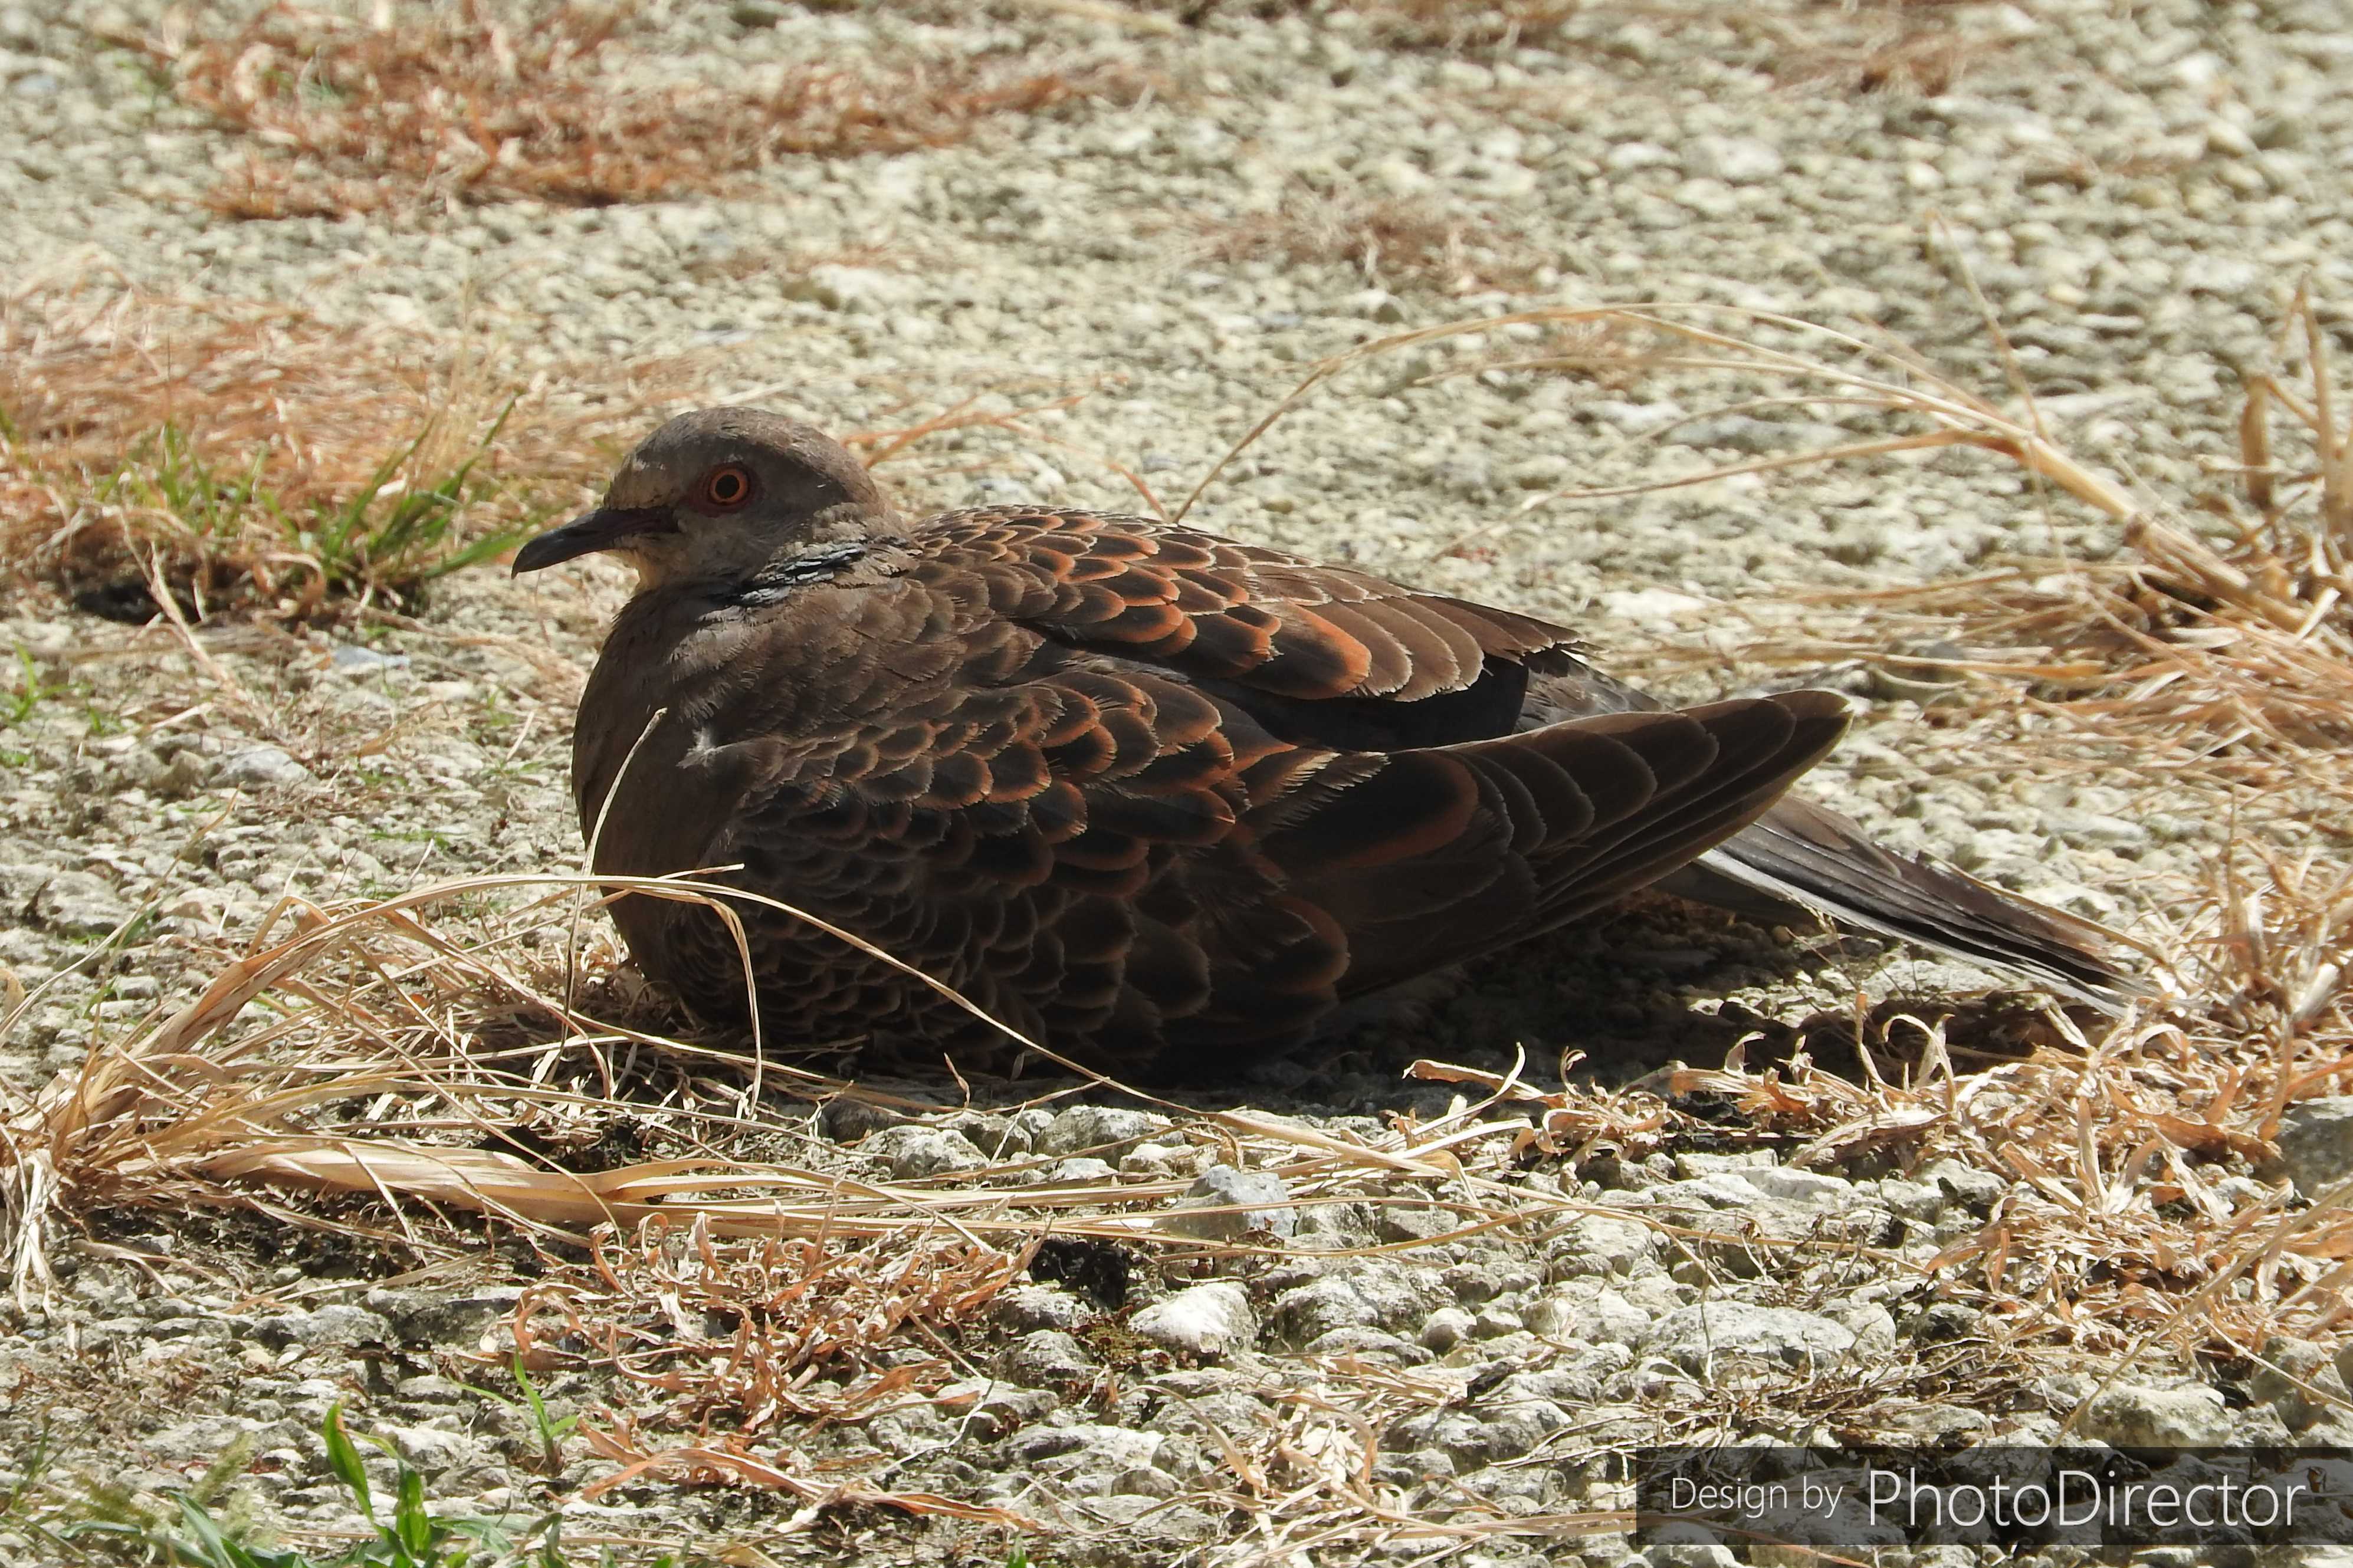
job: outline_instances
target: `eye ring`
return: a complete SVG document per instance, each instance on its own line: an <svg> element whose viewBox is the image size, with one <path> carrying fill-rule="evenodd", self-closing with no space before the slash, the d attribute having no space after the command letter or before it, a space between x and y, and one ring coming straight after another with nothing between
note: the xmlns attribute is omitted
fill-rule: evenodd
<svg viewBox="0 0 2353 1568"><path fill-rule="evenodd" d="M741 464L730 463L713 468L703 478L699 488L699 499L704 507L714 511L727 511L740 509L753 498L755 489L754 479L747 468Z"/></svg>

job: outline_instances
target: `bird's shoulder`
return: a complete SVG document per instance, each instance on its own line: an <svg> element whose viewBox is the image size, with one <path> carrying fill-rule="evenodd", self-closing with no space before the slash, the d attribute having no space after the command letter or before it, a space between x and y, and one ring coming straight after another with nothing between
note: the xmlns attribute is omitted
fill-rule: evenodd
<svg viewBox="0 0 2353 1568"><path fill-rule="evenodd" d="M1298 699L1368 699L1404 703L1465 689L1502 665L1562 669L1573 664L1577 642L1569 630L1537 618L1400 584L1372 573L1139 517L1078 510L995 508L941 513L915 526L908 542L913 579L1065 642L1169 668L1189 678L1239 682L1272 695Z"/></svg>

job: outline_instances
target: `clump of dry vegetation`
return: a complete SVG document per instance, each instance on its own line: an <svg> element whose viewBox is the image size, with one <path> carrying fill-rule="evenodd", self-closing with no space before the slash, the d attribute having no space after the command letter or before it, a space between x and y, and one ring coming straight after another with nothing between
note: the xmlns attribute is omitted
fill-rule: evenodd
<svg viewBox="0 0 2353 1568"><path fill-rule="evenodd" d="M515 1320L519 1354L545 1365L609 1369L619 1386L656 1395L645 1407L588 1429L591 1446L620 1467L593 1488L599 1493L651 1473L679 1479L755 1481L811 1500L881 1502L926 1511L1026 1523L1002 1510L853 1486L846 1495L796 1468L776 1442L789 1422L857 1423L894 1407L934 1400L961 1371L948 1354L906 1355L909 1338L938 1349L1005 1287L1020 1279L1034 1248L969 1242L944 1226L927 1238L848 1242L807 1237L722 1241L700 1220L682 1230L650 1222L629 1237L601 1236L591 1264L569 1268L528 1292Z"/></svg>
<svg viewBox="0 0 2353 1568"><path fill-rule="evenodd" d="M1444 49L1508 47L1520 44L1541 45L1559 25L1590 8L1577 0L1492 0L1466 5L1457 0L1341 0L1328 7L1311 0L1156 0L1157 8L1175 12L1186 25L1197 25L1219 14L1263 18L1343 10L1362 22L1383 44Z"/></svg>
<svg viewBox="0 0 2353 1568"><path fill-rule="evenodd" d="M215 210L245 218L352 215L438 203L476 204L521 199L594 206L720 191L778 157L897 152L958 142L992 119L1040 113L1100 97L1134 97L1138 85L1110 69L1041 70L1008 60L907 61L885 73L798 62L723 85L671 77L620 42L628 8L547 3L504 19L484 0L451 5L387 7L364 21L283 3L265 8L228 33L199 33L185 14L157 35L122 40L152 60L176 96L252 139L254 150L210 195Z"/></svg>
<svg viewBox="0 0 2353 1568"><path fill-rule="evenodd" d="M1363 17L1384 41L1413 47L1451 48L1471 47L1508 47L1522 44L1540 45L1563 23L1588 8L1577 0L1492 0L1488 4L1462 5L1448 0L1347 0L1346 7Z"/></svg>
<svg viewBox="0 0 2353 1568"><path fill-rule="evenodd" d="M1222 262L1270 259L1290 266L1333 265L1353 268L1368 286L1422 287L1456 294L1525 287L1531 281L1539 259L1532 250L1496 232L1474 213L1430 197L1379 195L1360 191L1326 192L1298 188L1287 193L1275 211L1242 217L1212 228L1199 245L1203 259Z"/></svg>
<svg viewBox="0 0 2353 1568"><path fill-rule="evenodd" d="M905 1110L932 1110L774 1058L759 1064L644 1027L607 984L618 956L606 938L566 963L589 879L553 876L470 877L384 900L321 908L290 900L245 952L227 956L202 995L103 1047L0 1120L0 1231L19 1297L43 1293L58 1221L93 1211L237 1206L433 1260L474 1246L462 1214L590 1255L534 1284L516 1308L516 1351L533 1371L602 1368L616 1375L607 1402L581 1426L588 1443L620 1467L607 1486L648 1474L774 1488L817 1501L861 1502L1021 1525L1008 1511L881 1485L887 1460L817 1463L804 1450L810 1429L850 1426L920 1398L967 1415L990 1381L964 1358L955 1330L1022 1271L1039 1236L1150 1249L1179 1267L1246 1267L1268 1252L1267 1237L1210 1242L1168 1223L1187 1180L1044 1179L1054 1160L1025 1154L923 1180L863 1180L795 1147L793 1103L849 1098ZM1489 1121L1490 1096L1454 1115L1373 1135L1331 1132L1243 1110L1204 1114L1168 1103L1179 1137L1282 1178L1297 1207L1350 1200L1435 1206L1455 1218L1429 1246L1511 1225L1542 1233L1582 1206L1503 1185L1514 1123ZM1454 1397L1446 1381L1384 1373L1365 1377L1338 1403L1303 1402L1262 1434L1243 1434L1207 1501L1315 1529L1356 1529L1377 1427ZM636 883L659 896L702 899L719 889L689 878ZM605 1164L603 1133L631 1125L638 1157ZM0 1019L0 1034L41 999L38 990Z"/></svg>
<svg viewBox="0 0 2353 1568"><path fill-rule="evenodd" d="M1777 80L1791 86L1815 86L1856 92L1909 92L1931 97L1952 91L1967 72L2009 42L1966 27L1957 14L1961 7L1938 0L1883 0L1877 4L1814 8L1819 15L1806 25L1750 18L1770 41L1769 68Z"/></svg>
<svg viewBox="0 0 2353 1568"><path fill-rule="evenodd" d="M1968 24L1957 0L1850 0L1849 4L1708 7L1637 0L1492 0L1475 5L1449 0L1339 0L1326 6L1309 0L1158 0L1158 9L1173 11L1188 26L1222 13L1263 17L1343 13L1367 36L1387 47L1493 56L1524 47L1613 53L1609 33L1617 26L1723 29L1754 53L1758 65L1780 83L1862 92L1905 91L1932 96L1950 90L1968 69L2010 41Z"/></svg>
<svg viewBox="0 0 2353 1568"><path fill-rule="evenodd" d="M0 544L16 569L58 582L89 610L138 621L156 612L161 589L187 615L246 606L288 620L317 617L335 603L398 603L431 579L498 552L552 509L574 502L605 460L596 446L647 392L640 381L560 394L550 378L510 375L478 348L433 337L333 329L294 310L200 305L115 292L93 300L46 289L0 301Z"/></svg>

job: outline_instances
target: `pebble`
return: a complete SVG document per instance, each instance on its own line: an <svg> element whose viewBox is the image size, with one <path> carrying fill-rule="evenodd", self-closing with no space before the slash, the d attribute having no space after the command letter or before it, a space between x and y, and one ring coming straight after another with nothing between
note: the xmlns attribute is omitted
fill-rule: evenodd
<svg viewBox="0 0 2353 1568"><path fill-rule="evenodd" d="M1097 1359L1069 1333L1060 1330L1042 1329L1029 1332L1008 1348L1000 1361L1006 1377L1022 1385L1053 1387L1082 1383L1093 1377L1098 1368Z"/></svg>
<svg viewBox="0 0 2353 1568"><path fill-rule="evenodd" d="M1676 1310L1659 1321L1644 1345L1696 1375L1722 1368L1739 1358L1751 1358L1793 1369L1826 1369L1845 1360L1857 1349L1855 1331L1829 1317L1786 1308L1766 1307L1734 1301L1712 1301Z"/></svg>
<svg viewBox="0 0 2353 1568"><path fill-rule="evenodd" d="M1075 1295L1055 1285L1018 1284L999 1293L992 1305L995 1316L1007 1326L1018 1331L1047 1329L1067 1331L1075 1329L1093 1314L1093 1310Z"/></svg>
<svg viewBox="0 0 2353 1568"><path fill-rule="evenodd" d="M1287 1205L1291 1195L1286 1183L1271 1173L1218 1164L1206 1168L1160 1223L1169 1233L1208 1240L1233 1240L1255 1229L1281 1237L1293 1237L1298 1231L1298 1212ZM1237 1212L1192 1212L1221 1209Z"/></svg>
<svg viewBox="0 0 2353 1568"><path fill-rule="evenodd" d="M1778 146L1761 138L1704 135L1693 138L1685 146L1682 162L1688 172L1723 181L1728 184L1744 185L1776 179L1785 172L1788 163Z"/></svg>
<svg viewBox="0 0 2353 1568"><path fill-rule="evenodd" d="M1431 1313L1423 1321L1419 1342L1426 1348L1440 1353L1450 1350L1471 1335L1474 1326L1473 1315L1457 1307L1446 1306Z"/></svg>
<svg viewBox="0 0 2353 1568"><path fill-rule="evenodd" d="M2282 1116L2277 1140L2283 1163L2300 1196L2315 1201L2353 1174L2353 1096L2332 1096L2303 1100L2289 1107Z"/></svg>
<svg viewBox="0 0 2353 1568"><path fill-rule="evenodd" d="M209 782L216 786L248 789L271 789L287 787L310 781L313 774L281 747L259 743L224 753L212 772Z"/></svg>
<svg viewBox="0 0 2353 1568"><path fill-rule="evenodd" d="M860 1150L885 1162L893 1179L909 1180L981 1170L990 1163L987 1156L967 1138L958 1131L916 1123L908 1123L881 1130L862 1142Z"/></svg>
<svg viewBox="0 0 2353 1568"><path fill-rule="evenodd" d="M1279 1330L1294 1341L1306 1342L1339 1328L1369 1327L1391 1331L1415 1326L1445 1300L1434 1276L1427 1269L1390 1267L1371 1261L1341 1265L1332 1272L1279 1294L1271 1305L1271 1316Z"/></svg>
<svg viewBox="0 0 2353 1568"><path fill-rule="evenodd" d="M1098 1158L1120 1152L1168 1126L1166 1116L1121 1108L1079 1105L1059 1113L1033 1140L1034 1152L1049 1156L1082 1154Z"/></svg>
<svg viewBox="0 0 2353 1568"><path fill-rule="evenodd" d="M405 669L410 665L410 656L358 645L338 643L332 647L330 665L337 673L353 676L374 676Z"/></svg>
<svg viewBox="0 0 2353 1568"><path fill-rule="evenodd" d="M1253 1344L1260 1327L1244 1287L1229 1281L1213 1281L1190 1288L1138 1311L1128 1324L1138 1334L1167 1349L1200 1358L1219 1359Z"/></svg>
<svg viewBox="0 0 2353 1568"><path fill-rule="evenodd" d="M266 1316L255 1321L253 1336L263 1344L275 1347L298 1346L307 1350L396 1342L391 1324L380 1314L354 1306L333 1304L305 1311Z"/></svg>
<svg viewBox="0 0 2353 1568"><path fill-rule="evenodd" d="M33 920L51 931L80 936L105 936L132 918L133 910L104 879L87 872L26 868L0 869L0 882L32 883L33 889L27 909Z"/></svg>
<svg viewBox="0 0 2353 1568"><path fill-rule="evenodd" d="M2122 1384L2094 1396L2074 1426L2078 1436L2115 1446L2169 1447L2224 1445L2231 1440L2232 1426L2221 1392L2205 1386L2160 1387Z"/></svg>

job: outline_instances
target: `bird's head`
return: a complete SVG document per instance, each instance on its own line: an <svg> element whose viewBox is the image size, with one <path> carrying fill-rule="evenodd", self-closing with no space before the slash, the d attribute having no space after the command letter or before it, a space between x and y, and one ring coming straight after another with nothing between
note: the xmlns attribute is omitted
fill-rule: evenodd
<svg viewBox="0 0 2353 1568"><path fill-rule="evenodd" d="M748 577L778 557L852 539L899 531L883 492L849 450L810 426L755 408L717 408L681 415L660 426L623 459L597 509L526 542L514 557L512 570L517 575L599 551L618 554L638 573L640 591L672 582L728 582Z"/></svg>

